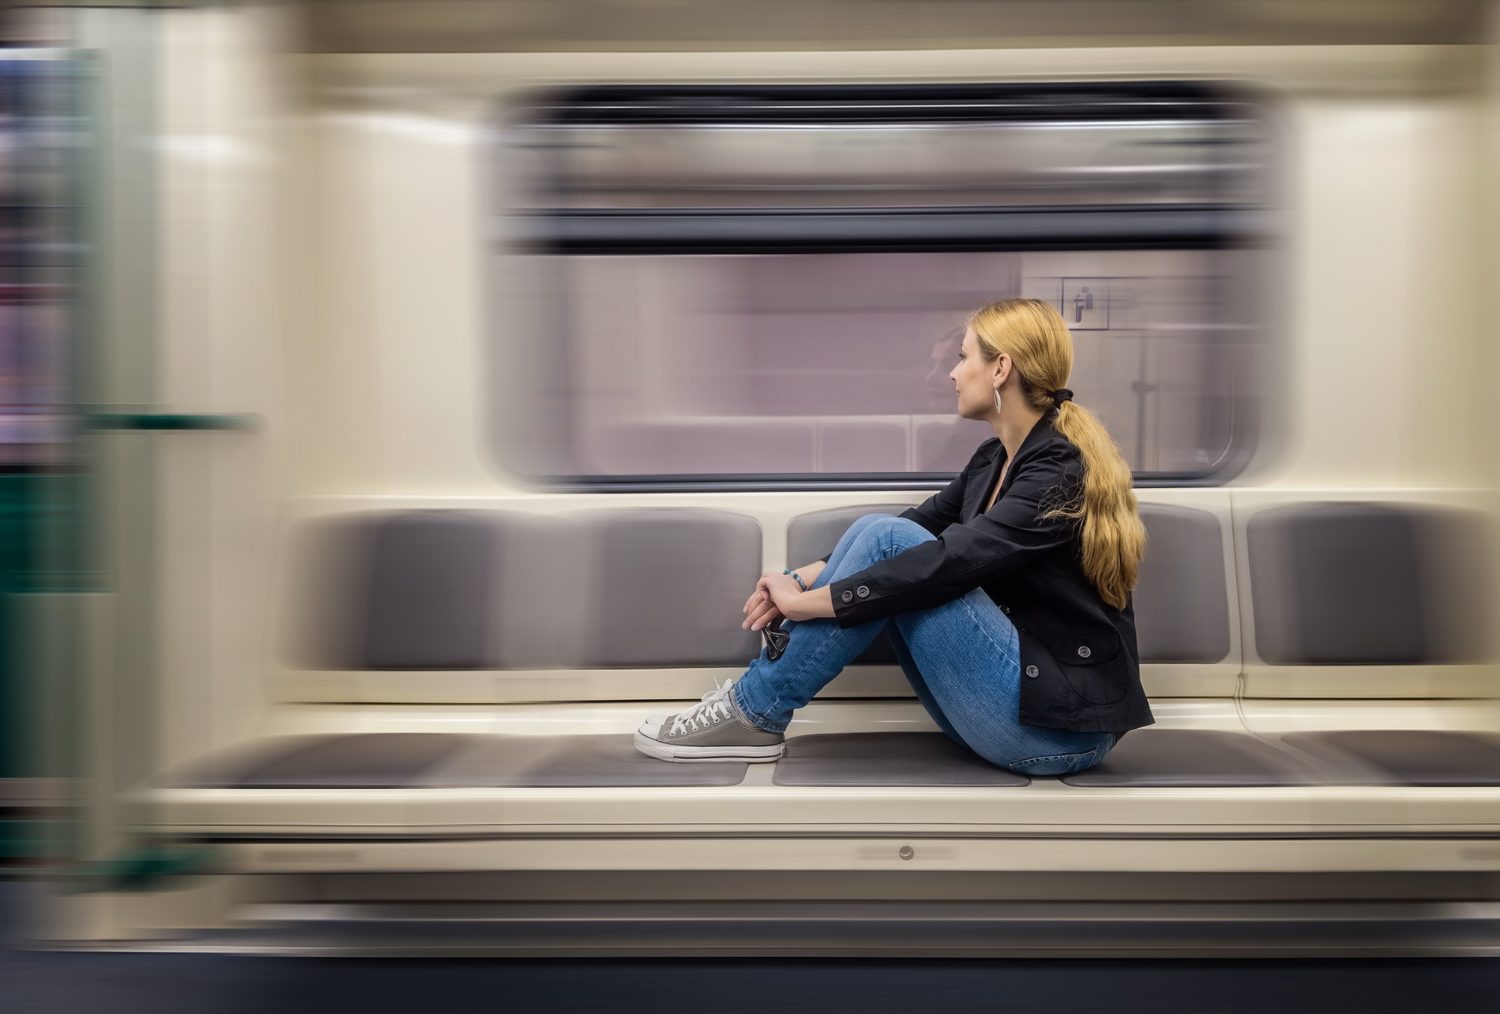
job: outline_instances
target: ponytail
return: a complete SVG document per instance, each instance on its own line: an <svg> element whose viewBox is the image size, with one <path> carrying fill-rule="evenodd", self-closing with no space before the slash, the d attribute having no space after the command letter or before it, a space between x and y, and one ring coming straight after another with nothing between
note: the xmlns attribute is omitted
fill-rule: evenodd
<svg viewBox="0 0 1500 1014"><path fill-rule="evenodd" d="M1112 437L1094 414L1070 401L1058 406L1055 429L1079 449L1083 464L1083 494L1073 505L1048 511L1047 517L1068 517L1082 520L1082 562L1085 572L1106 603L1123 610L1134 587L1145 546L1145 529L1140 519L1130 471Z"/></svg>

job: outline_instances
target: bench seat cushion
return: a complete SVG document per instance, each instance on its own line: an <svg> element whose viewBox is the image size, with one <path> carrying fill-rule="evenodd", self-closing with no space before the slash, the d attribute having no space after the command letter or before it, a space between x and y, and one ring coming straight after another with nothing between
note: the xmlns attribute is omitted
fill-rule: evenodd
<svg viewBox="0 0 1500 1014"><path fill-rule="evenodd" d="M1315 781L1315 772L1289 755L1251 735L1213 730L1173 729L1139 729L1125 736L1100 765L1084 772L1063 776L1063 783L1081 787L1242 787L1296 785Z"/></svg>
<svg viewBox="0 0 1500 1014"><path fill-rule="evenodd" d="M429 771L470 743L470 736L440 733L369 733L346 735L307 735L274 737L206 758L172 780L177 786L195 788L288 789L383 789L412 787Z"/></svg>
<svg viewBox="0 0 1500 1014"><path fill-rule="evenodd" d="M786 786L1026 786L1029 779L988 764L941 733L890 733L807 734L789 738L785 755L775 766L773 783Z"/></svg>
<svg viewBox="0 0 1500 1014"><path fill-rule="evenodd" d="M569 787L732 785L744 780L745 763L674 764L638 754L629 735L576 735L549 737L423 733L374 733L348 735L272 737L206 758L170 781L177 787L243 789L368 789L484 787Z"/></svg>
<svg viewBox="0 0 1500 1014"><path fill-rule="evenodd" d="M1352 730L1286 734L1282 741L1330 765L1332 777L1348 782L1418 786L1500 786L1500 736L1470 732L1402 730Z"/></svg>
<svg viewBox="0 0 1500 1014"><path fill-rule="evenodd" d="M432 787L609 787L636 786L723 786L741 783L746 775L746 762L674 763L648 757L636 751L631 734L539 737L500 735L482 738L442 767L431 771L423 783Z"/></svg>

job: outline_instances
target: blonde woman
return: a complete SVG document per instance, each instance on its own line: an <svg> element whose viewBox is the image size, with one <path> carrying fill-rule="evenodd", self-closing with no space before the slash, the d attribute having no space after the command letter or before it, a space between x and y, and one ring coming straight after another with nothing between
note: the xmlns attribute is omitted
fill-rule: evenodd
<svg viewBox="0 0 1500 1014"><path fill-rule="evenodd" d="M1127 466L1103 425L1066 388L1073 362L1072 338L1060 314L1046 301L1011 299L985 306L970 317L952 373L960 417L989 421L996 436L981 444L960 476L946 488L901 516L867 515L850 527L828 558L782 573L765 573L745 604L745 628L765 631L783 618L788 638L774 660L769 650L686 712L643 724L634 739L641 752L671 761L772 761L781 755L790 718L887 628L901 665L926 710L947 735L993 764L1024 774L1053 775L1082 771L1100 762L1124 732L1153 722L1141 683L1131 594L1146 542Z"/></svg>

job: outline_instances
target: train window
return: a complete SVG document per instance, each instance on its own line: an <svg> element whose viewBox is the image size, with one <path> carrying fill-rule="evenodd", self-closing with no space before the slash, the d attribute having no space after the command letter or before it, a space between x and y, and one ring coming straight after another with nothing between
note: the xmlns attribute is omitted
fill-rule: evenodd
<svg viewBox="0 0 1500 1014"><path fill-rule="evenodd" d="M990 300L1023 294L1053 302L1073 329L1076 357L1071 387L1107 424L1142 483L1217 482L1236 471L1253 446L1256 367L1265 338L1259 288L1267 242L1266 128L1241 105L1192 89L1133 86L1127 89L760 90L689 93L599 89L558 99L507 134L512 197L501 211L497 263L506 311L497 341L496 426L506 465L530 476L600 488L910 486L935 483L962 467L989 427L956 418L951 371L966 312Z"/></svg>

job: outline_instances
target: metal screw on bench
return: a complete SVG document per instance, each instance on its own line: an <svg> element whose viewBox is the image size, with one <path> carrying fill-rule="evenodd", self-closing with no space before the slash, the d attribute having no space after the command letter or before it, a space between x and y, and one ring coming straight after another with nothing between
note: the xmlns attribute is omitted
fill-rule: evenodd
<svg viewBox="0 0 1500 1014"><path fill-rule="evenodd" d="M914 849L908 845L904 845L899 849L898 854L899 858L903 860L911 860L914 856Z"/></svg>

